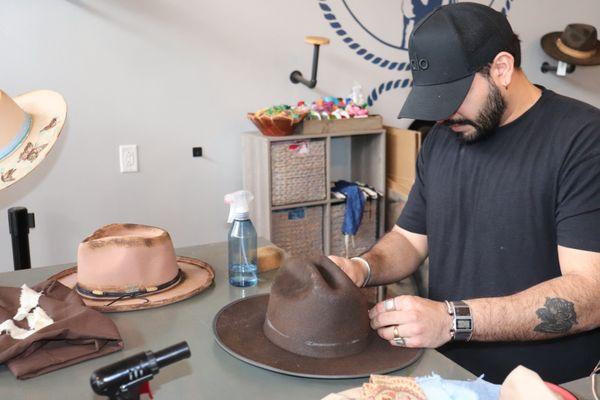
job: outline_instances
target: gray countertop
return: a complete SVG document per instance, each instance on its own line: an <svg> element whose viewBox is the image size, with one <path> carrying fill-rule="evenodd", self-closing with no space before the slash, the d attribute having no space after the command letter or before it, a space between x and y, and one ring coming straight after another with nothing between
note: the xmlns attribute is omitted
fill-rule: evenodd
<svg viewBox="0 0 600 400"><path fill-rule="evenodd" d="M264 398L309 399L319 399L330 393L340 391L361 385L366 379L326 380L293 377L261 369L234 358L221 349L214 340L212 330L212 319L223 306L234 300L254 294L268 292L274 272L262 274L258 287L248 289L234 288L227 283L226 242L179 249L177 254L198 258L212 265L215 271L215 285L199 295L185 301L160 308L140 311L108 314L114 319L126 346L123 351L85 362L28 380L21 381L16 379L5 366L0 365L0 399L101 399L93 394L89 384L90 374L96 369L145 350L158 350L183 340L188 342L192 354L191 358L164 368L151 382L152 389L157 399L260 399ZM396 375L421 376L434 372L445 378L458 379L473 379L473 375L435 350L426 350L422 358L412 365L395 373ZM55 266L0 274L0 286L34 285L66 267ZM589 378L563 385L582 399L592 399Z"/></svg>

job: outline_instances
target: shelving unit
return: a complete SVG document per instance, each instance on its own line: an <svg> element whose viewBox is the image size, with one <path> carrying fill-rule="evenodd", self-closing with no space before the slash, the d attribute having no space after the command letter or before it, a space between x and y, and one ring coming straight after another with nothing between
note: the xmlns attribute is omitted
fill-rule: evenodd
<svg viewBox="0 0 600 400"><path fill-rule="evenodd" d="M242 134L243 166L243 187L254 194L255 200L251 205L251 217L256 227L258 235L278 244L278 238L273 235L273 212L291 211L305 207L322 207L323 216L322 223L322 251L326 254L330 254L331 246L331 206L345 201L330 197L331 182L343 179L350 181L359 181L367 184L383 195L378 200L378 228L377 237L383 235L385 222L385 153L385 129L370 131L307 135L298 135L279 137L265 136L258 132L250 132ZM287 142L291 145L296 145L304 141L311 143L320 140L324 141L325 147L323 168L324 199L274 205L272 200L273 192L273 166L272 153L273 145ZM316 181L311 181L313 188Z"/></svg>

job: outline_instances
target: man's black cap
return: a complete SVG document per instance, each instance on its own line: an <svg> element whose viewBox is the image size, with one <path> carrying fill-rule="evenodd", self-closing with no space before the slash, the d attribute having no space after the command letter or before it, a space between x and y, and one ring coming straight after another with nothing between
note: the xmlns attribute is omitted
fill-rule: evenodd
<svg viewBox="0 0 600 400"><path fill-rule="evenodd" d="M409 45L409 55L413 78L413 87L398 117L435 121L446 119L460 107L470 88L476 72L492 61L499 52L507 49L514 35L511 26L504 15L485 5L467 2L439 7L422 20L414 29L411 35Z"/></svg>

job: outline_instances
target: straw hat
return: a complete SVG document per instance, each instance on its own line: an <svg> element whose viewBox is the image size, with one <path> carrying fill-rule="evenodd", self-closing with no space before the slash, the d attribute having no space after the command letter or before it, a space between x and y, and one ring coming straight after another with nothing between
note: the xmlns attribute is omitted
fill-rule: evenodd
<svg viewBox="0 0 600 400"><path fill-rule="evenodd" d="M57 280L65 286L76 289L86 305L103 312L129 311L163 306L186 299L199 293L211 285L214 279L214 272L211 266L197 259L176 256L169 233L157 227L133 224L110 224L99 229L81 243L78 250L78 265L52 276L49 280Z"/></svg>
<svg viewBox="0 0 600 400"><path fill-rule="evenodd" d="M241 299L226 306L214 317L213 330L218 344L231 355L255 366L286 374L305 377L333 379L363 377L375 373L385 373L400 369L411 364L421 356L422 349L394 347L380 337L370 328L368 314L368 302L362 293L345 274L329 259L323 256L311 261L295 258L286 259L273 283L270 295L258 295Z"/></svg>
<svg viewBox="0 0 600 400"><path fill-rule="evenodd" d="M543 49L547 54L556 59L574 65L584 65L582 66L600 65L600 41L598 41L596 27L585 24L569 24L563 32L554 32L544 35L541 40L541 45Z"/></svg>
<svg viewBox="0 0 600 400"><path fill-rule="evenodd" d="M0 90L0 190L5 189L24 177L40 164L55 144L65 122L67 107L64 98L58 93L48 90L37 90L12 98Z"/></svg>

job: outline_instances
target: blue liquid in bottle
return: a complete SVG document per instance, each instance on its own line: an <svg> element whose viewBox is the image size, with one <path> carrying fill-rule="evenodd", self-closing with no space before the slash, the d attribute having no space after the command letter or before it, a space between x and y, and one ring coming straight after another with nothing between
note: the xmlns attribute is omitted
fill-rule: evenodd
<svg viewBox="0 0 600 400"><path fill-rule="evenodd" d="M229 231L228 241L229 263L229 283L234 286L241 287L255 286L258 281L257 252L257 236L256 231L252 223L249 219L243 219L241 220L235 219Z"/></svg>

